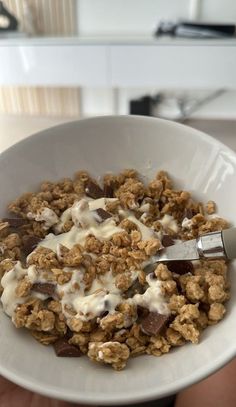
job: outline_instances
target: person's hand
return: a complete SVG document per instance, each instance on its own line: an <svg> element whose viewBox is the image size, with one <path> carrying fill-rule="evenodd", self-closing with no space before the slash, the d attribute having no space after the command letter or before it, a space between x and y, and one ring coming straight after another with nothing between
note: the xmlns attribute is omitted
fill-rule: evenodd
<svg viewBox="0 0 236 407"><path fill-rule="evenodd" d="M60 401L46 397L40 395L24 389L17 385L7 380L0 376L0 406L3 407L71 407L76 405L74 404L64 401Z"/></svg>

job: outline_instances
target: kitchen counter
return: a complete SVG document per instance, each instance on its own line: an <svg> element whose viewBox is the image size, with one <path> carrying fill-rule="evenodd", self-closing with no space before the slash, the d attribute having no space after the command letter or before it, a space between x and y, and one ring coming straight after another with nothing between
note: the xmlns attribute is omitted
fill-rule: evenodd
<svg viewBox="0 0 236 407"><path fill-rule="evenodd" d="M236 38L230 38L206 39L172 37L167 35L158 37L147 35L119 35L79 36L38 36L31 37L24 35L16 35L15 38L12 34L8 39L6 35L2 38L0 33L0 46L46 46L44 45L53 46L58 45L62 46L79 45L139 45L170 46L200 46L215 47L219 46L236 47Z"/></svg>
<svg viewBox="0 0 236 407"><path fill-rule="evenodd" d="M45 117L23 116L0 116L0 153L12 145L25 138L35 133L50 127L55 126L66 121L72 120L67 118L51 117Z"/></svg>

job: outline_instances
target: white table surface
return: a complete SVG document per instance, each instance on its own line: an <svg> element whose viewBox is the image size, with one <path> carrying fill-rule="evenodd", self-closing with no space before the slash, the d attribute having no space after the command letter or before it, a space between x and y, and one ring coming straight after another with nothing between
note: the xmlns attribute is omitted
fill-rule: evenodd
<svg viewBox="0 0 236 407"><path fill-rule="evenodd" d="M37 132L64 122L72 119L65 118L59 118L43 117L21 116L0 116L0 153L12 145L25 138Z"/></svg>
<svg viewBox="0 0 236 407"><path fill-rule="evenodd" d="M0 116L0 153L15 143L31 135L36 132L61 123L72 120L73 119L57 117L56 118L48 117L14 116ZM194 119L187 122L187 124L199 129L215 137L236 151L236 121L216 120L198 120Z"/></svg>

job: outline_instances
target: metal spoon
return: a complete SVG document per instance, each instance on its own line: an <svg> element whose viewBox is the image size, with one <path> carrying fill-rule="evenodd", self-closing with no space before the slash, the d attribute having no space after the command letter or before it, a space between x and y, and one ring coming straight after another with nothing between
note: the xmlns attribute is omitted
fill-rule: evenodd
<svg viewBox="0 0 236 407"><path fill-rule="evenodd" d="M195 239L179 243L165 248L158 253L150 259L152 261L148 264L153 264L164 261L192 260L207 259L232 259L236 258L236 228L232 228L221 231L212 232L199 237Z"/></svg>

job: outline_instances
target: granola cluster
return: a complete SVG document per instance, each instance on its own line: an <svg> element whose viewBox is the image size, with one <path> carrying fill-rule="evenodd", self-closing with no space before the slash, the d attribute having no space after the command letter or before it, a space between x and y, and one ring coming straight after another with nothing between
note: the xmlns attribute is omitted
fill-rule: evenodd
<svg viewBox="0 0 236 407"><path fill-rule="evenodd" d="M74 179L65 179L56 183L47 181L42 183L39 192L24 194L9 205L8 209L13 217L0 220L0 295L4 310L11 318L15 327L28 329L34 338L44 345L53 345L58 356L78 357L85 354L94 362L109 364L116 370L123 369L129 358L143 354L158 356L169 352L172 347L181 346L187 342L198 343L202 332L207 326L218 323L226 313L225 304L229 297L229 285L226 262L222 260L212 260L167 262L152 266L151 258L159 251L180 241L193 239L203 234L224 229L230 225L225 220L215 215L216 205L212 200L204 204L194 201L189 192L175 189L167 173L161 170L152 181L145 184L135 170L130 169L118 175L108 174L104 176L102 188L85 170L76 173Z"/></svg>

